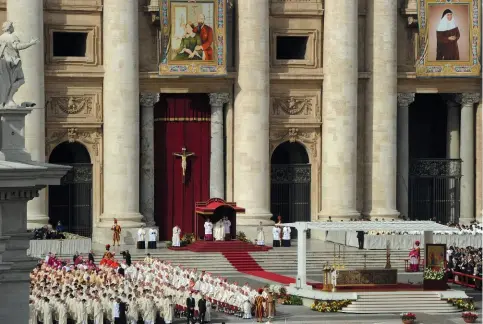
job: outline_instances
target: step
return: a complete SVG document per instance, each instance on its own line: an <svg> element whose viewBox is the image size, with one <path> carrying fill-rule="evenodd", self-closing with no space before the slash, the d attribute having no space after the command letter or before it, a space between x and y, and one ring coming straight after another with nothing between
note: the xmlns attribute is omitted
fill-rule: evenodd
<svg viewBox="0 0 483 324"><path fill-rule="evenodd" d="M355 305L351 305L354 307L361 306L367 307L378 306L382 307L395 306L396 306L419 305L423 303L426 305L439 306L453 306L444 301L438 300L427 300L421 299L419 300L412 300L384 301L386 302L378 301L361 301L357 300ZM348 307L352 306L350 305Z"/></svg>

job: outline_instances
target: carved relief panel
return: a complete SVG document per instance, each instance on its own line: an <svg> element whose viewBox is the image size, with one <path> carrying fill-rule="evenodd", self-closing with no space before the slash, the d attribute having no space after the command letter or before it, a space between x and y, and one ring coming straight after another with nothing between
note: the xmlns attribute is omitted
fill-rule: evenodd
<svg viewBox="0 0 483 324"><path fill-rule="evenodd" d="M100 92L86 90L88 91L77 92L67 91L67 94L53 93L47 93L46 112L46 121L51 122L89 123L102 123L103 114L101 102L102 101Z"/></svg>
<svg viewBox="0 0 483 324"><path fill-rule="evenodd" d="M272 154L276 147L280 144L287 141L292 142L298 142L302 143L305 147L310 158L311 164L317 164L319 159L320 155L319 149L320 145L319 141L320 137L320 127L313 127L303 128L291 127L289 128L271 128L269 136L270 144L270 154Z"/></svg>
<svg viewBox="0 0 483 324"><path fill-rule="evenodd" d="M278 95L276 94L272 95L271 100L270 115L272 121L299 121L303 120L309 122L321 122L320 96L316 93L312 93L310 94Z"/></svg>

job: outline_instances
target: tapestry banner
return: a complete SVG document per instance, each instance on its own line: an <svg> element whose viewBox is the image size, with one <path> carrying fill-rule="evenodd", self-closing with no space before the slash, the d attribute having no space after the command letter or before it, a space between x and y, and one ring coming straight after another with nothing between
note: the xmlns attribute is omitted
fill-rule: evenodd
<svg viewBox="0 0 483 324"><path fill-rule="evenodd" d="M226 75L227 71L226 66L226 0L160 0L160 62L159 69L160 75L179 76L211 76Z"/></svg>
<svg viewBox="0 0 483 324"><path fill-rule="evenodd" d="M481 0L418 0L419 50L419 57L416 63L416 73L418 77L480 77L481 69L480 55L481 55L480 7Z"/></svg>

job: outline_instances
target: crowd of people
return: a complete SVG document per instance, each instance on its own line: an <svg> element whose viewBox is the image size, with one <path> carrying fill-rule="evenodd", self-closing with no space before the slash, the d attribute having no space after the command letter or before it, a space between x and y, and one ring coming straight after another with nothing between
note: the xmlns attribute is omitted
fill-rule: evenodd
<svg viewBox="0 0 483 324"><path fill-rule="evenodd" d="M32 239L35 240L39 240L60 239L64 239L66 238L64 234L64 228L60 221L59 221L56 227L54 229L52 225L49 225L51 224L46 225L41 228L34 229L32 232Z"/></svg>
<svg viewBox="0 0 483 324"><path fill-rule="evenodd" d="M83 324L93 323L98 324L112 323L137 324L173 323L174 318L183 317L194 323L209 323L211 319L211 311L217 311L250 320L254 314L260 322L263 317L273 317L275 310L275 301L270 293L262 289L256 290L246 284L241 286L236 283L229 283L226 279L195 269L189 269L147 256L142 262L133 262L130 266L124 261L116 261L114 254L107 249L99 265L94 264L89 256L85 261L81 256L74 257L75 261L61 260L51 253L45 257L31 273L30 314L30 324L76 323Z"/></svg>
<svg viewBox="0 0 483 324"><path fill-rule="evenodd" d="M446 255L448 278L456 280L461 279L454 273L456 272L463 273L469 275L475 276L482 277L482 248L477 249L472 247L461 248L450 246ZM472 280L478 286L481 290L481 280Z"/></svg>

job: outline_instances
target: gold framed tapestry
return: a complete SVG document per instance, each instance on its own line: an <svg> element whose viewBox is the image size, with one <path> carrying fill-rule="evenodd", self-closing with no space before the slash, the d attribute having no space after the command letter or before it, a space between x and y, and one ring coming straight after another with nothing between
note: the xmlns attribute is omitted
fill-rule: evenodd
<svg viewBox="0 0 483 324"><path fill-rule="evenodd" d="M481 0L418 0L419 49L419 57L416 63L416 76L421 77L479 77L481 70L480 54L481 56L480 9Z"/></svg>
<svg viewBox="0 0 483 324"><path fill-rule="evenodd" d="M226 75L227 71L226 66L226 0L160 0L160 58L159 71L160 75L179 76L211 76Z"/></svg>

